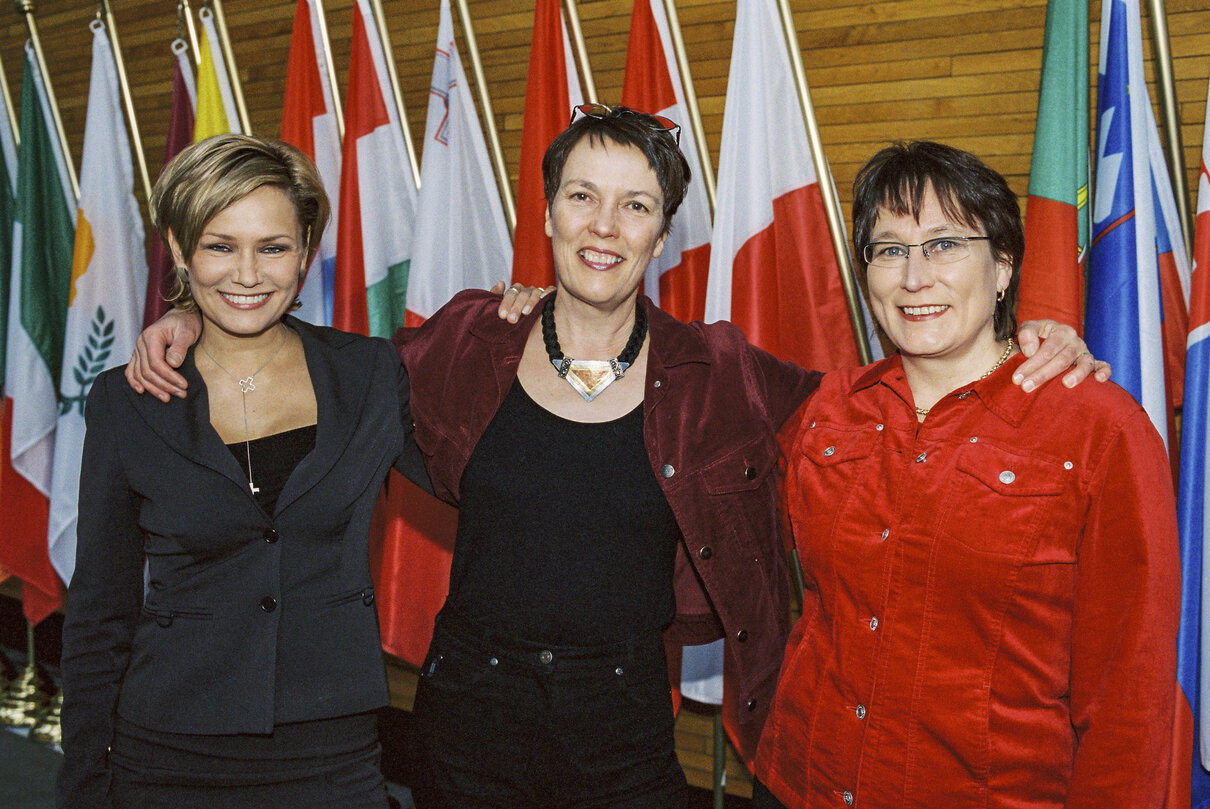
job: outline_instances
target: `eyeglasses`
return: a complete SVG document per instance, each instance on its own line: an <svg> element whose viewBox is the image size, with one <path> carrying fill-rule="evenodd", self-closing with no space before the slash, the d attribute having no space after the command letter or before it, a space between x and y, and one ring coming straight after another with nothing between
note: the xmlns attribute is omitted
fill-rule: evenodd
<svg viewBox="0 0 1210 809"><path fill-rule="evenodd" d="M605 119L630 115L653 121L650 127L653 131L666 132L671 135L679 147L681 127L670 119L662 116L645 113L625 107L612 107L608 105L596 103L585 103L573 108L569 124L575 122L580 115L597 119Z"/></svg>
<svg viewBox="0 0 1210 809"><path fill-rule="evenodd" d="M897 269L907 264L911 248L918 246L926 259L937 264L946 264L958 262L968 257L971 251L970 242L990 239L986 236L946 236L933 239L917 244L907 244L895 242L874 242L866 244L863 250L864 259L868 265L883 268Z"/></svg>

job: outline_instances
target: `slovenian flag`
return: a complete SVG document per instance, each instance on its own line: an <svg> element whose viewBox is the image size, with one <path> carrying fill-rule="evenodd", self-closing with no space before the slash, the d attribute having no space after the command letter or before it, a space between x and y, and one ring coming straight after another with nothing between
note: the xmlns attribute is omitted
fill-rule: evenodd
<svg viewBox="0 0 1210 809"><path fill-rule="evenodd" d="M685 322L704 318L706 289L709 275L710 243L712 223L704 176L688 111L685 92L677 64L666 13L661 0L634 0L621 102L627 107L663 116L680 125L680 147L690 166L691 182L660 256L650 261L645 278L644 291L664 310Z"/></svg>
<svg viewBox="0 0 1210 809"><path fill-rule="evenodd" d="M295 146L309 156L316 165L329 199L337 199L340 189L342 144L336 114L334 90L331 85L322 34L325 30L318 6L310 0L297 0L287 67L281 130L282 140ZM332 325L336 246L339 212L335 208L298 296L302 305L297 313L299 317L318 325Z"/></svg>
<svg viewBox="0 0 1210 809"><path fill-rule="evenodd" d="M1161 266L1156 250L1163 246L1172 247L1179 239L1168 239L1163 221L1157 222L1157 188L1168 184L1167 171L1155 171L1148 139L1153 119L1143 69L1140 10L1138 0L1105 0L1102 10L1097 126L1097 172L1094 199L1085 340L1096 357L1112 362L1115 380L1141 403L1170 448L1170 413L1163 330L1166 313L1161 302Z"/></svg>

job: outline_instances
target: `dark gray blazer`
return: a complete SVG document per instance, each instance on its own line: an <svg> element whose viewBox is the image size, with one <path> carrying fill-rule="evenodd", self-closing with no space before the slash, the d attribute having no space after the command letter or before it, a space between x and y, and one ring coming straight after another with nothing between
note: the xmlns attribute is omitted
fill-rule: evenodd
<svg viewBox="0 0 1210 809"><path fill-rule="evenodd" d="M316 448L293 470L270 516L255 503L242 468L210 424L207 391L190 354L182 370L188 382L188 397L164 403L130 389L119 368L99 376L88 397L79 504L77 563L69 588L62 657L64 769L59 784L60 806L102 806L108 789L107 748L112 738L115 715L143 727L166 732L206 734L269 733L275 724L339 716L376 709L389 702L368 557L368 532L377 494L392 464L426 488L430 487L412 437L407 376L391 343L286 320L301 336L318 407ZM149 568L145 596L144 558Z"/></svg>

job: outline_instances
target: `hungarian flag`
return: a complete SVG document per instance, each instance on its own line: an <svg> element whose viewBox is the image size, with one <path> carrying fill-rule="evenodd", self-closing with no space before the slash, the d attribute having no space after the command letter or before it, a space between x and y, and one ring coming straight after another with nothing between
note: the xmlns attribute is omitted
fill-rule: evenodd
<svg viewBox="0 0 1210 809"><path fill-rule="evenodd" d="M489 287L511 259L512 246L482 131L456 46L449 1L442 0L426 123L414 245L408 282L406 318L408 325L420 325L460 289ZM458 514L392 471L382 516L385 524L381 542L374 547L377 601L384 649L416 666L422 663L431 637L434 619L447 594L450 563Z"/></svg>
<svg viewBox="0 0 1210 809"><path fill-rule="evenodd" d="M0 566L23 580L23 608L29 621L36 624L56 608L61 601L61 585L50 563L47 542L48 518L57 413L57 387L61 369L75 227L75 199L65 155L56 134L48 93L31 46L27 43L22 85L13 256L8 316L5 403L0 477L4 506L0 511Z"/></svg>
<svg viewBox="0 0 1210 809"><path fill-rule="evenodd" d="M662 308L685 322L704 318L710 255L711 215L700 161L669 29L669 23L661 0L635 0L631 20L630 34L621 103L631 108L663 116L680 125L680 147L690 166L691 183L660 256L652 260L645 275L645 292Z"/></svg>
<svg viewBox="0 0 1210 809"><path fill-rule="evenodd" d="M331 86L322 35L325 29L320 18L321 9L311 0L297 0L287 68L281 131L282 140L299 148L315 162L329 198L338 199L341 173L341 140L336 114L334 90ZM296 315L310 322L320 325L332 325L338 211L334 210L299 295L302 306Z"/></svg>
<svg viewBox="0 0 1210 809"><path fill-rule="evenodd" d="M390 83L385 54L369 1L358 0L354 13L348 86L345 106L346 126L339 198L333 324L339 329L388 338L403 324L417 192Z"/></svg>
<svg viewBox="0 0 1210 809"><path fill-rule="evenodd" d="M1178 685L1177 716L1174 728L1174 782L1169 791L1170 806L1210 808L1210 669L1203 669L1203 661L1210 660L1210 624L1201 621L1205 592L1202 585L1205 550L1210 540L1210 500L1207 496L1210 479L1210 297L1210 111L1209 98L1200 167L1188 333L1178 497L1182 568L1182 606L1178 645Z"/></svg>
<svg viewBox="0 0 1210 809"><path fill-rule="evenodd" d="M142 323L143 292L147 282L144 227L134 192L134 173L130 145L123 116L116 65L105 26L100 20L92 22L93 38L92 63L84 135L80 188L60 381L48 537L51 560L62 581L69 582L74 569L80 465L85 432L84 405L92 383L101 371L124 362L131 354Z"/></svg>
<svg viewBox="0 0 1210 809"><path fill-rule="evenodd" d="M573 107L583 102L578 75L563 21L559 0L536 0L525 102L520 156L512 271L512 280L533 286L545 287L554 283L554 265L550 239L545 233L545 202L541 164L545 151L555 137L567 127Z"/></svg>
<svg viewBox="0 0 1210 809"><path fill-rule="evenodd" d="M859 356L826 217L789 56L775 0L739 0L723 122L718 188L705 316L706 321L729 320L743 329L749 341L781 358L823 371L859 364Z"/></svg>
<svg viewBox="0 0 1210 809"><path fill-rule="evenodd" d="M1167 327L1184 323L1184 294L1176 277L1176 289L1164 296L1161 275L1168 272L1179 274L1179 230L1172 230L1164 211L1171 189L1161 156L1157 165L1150 142L1156 130L1144 76L1139 0L1106 0L1102 8L1098 103L1098 154L1092 220L1092 236L1085 332L1090 351L1113 364L1115 381L1141 402L1172 453L1174 449L1170 387L1174 382L1174 368L1165 369L1165 320L1174 319ZM1174 256L1160 260L1158 250Z"/></svg>
<svg viewBox="0 0 1210 809"><path fill-rule="evenodd" d="M1085 284L1085 264L1089 230L1089 162L1088 77L1089 23L1088 0L1048 0L1039 101L1026 212L1026 247L1021 273L1018 315L1021 321L1048 318L1065 323L1082 333Z"/></svg>
<svg viewBox="0 0 1210 809"><path fill-rule="evenodd" d="M202 33L197 81L197 99L194 132L194 143L215 135L242 131L230 77L227 70L213 12L204 6L198 13L202 24Z"/></svg>
<svg viewBox="0 0 1210 809"><path fill-rule="evenodd" d="M171 109L165 146L163 164L167 165L177 154L193 142L194 128L194 113L197 101L195 81L187 43L181 38L174 40L171 47L175 60ZM171 293L173 282L173 258L170 251L161 238L157 237L151 241L147 287L144 309L144 326L150 325L160 318L168 309L165 299Z"/></svg>

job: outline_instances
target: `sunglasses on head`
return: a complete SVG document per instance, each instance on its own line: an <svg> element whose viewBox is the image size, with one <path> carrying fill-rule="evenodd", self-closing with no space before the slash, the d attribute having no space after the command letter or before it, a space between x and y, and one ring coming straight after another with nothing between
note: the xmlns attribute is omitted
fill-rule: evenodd
<svg viewBox="0 0 1210 809"><path fill-rule="evenodd" d="M681 126L669 119L662 116L639 112L625 107L612 107L608 105L597 103L585 103L573 108L570 123L574 123L580 115L598 119L605 119L630 115L652 120L650 127L653 131L666 132L671 135L679 147Z"/></svg>

